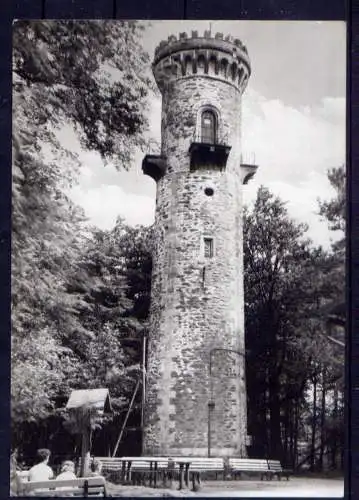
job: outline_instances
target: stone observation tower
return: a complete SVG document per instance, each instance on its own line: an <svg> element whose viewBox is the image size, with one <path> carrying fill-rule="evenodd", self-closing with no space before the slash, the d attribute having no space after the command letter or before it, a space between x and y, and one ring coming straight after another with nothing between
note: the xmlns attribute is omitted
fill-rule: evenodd
<svg viewBox="0 0 359 500"><path fill-rule="evenodd" d="M242 206L242 187L255 172L256 166L241 163L241 97L250 75L250 63L246 49L240 40L217 33L213 39L208 31L201 37L194 31L190 37L183 33L179 37L171 36L157 47L152 70L162 95L162 143L160 155L147 155L143 161L142 170L157 182L157 192L154 231L153 265L143 451L144 455L185 456L246 456L246 388L245 383Z"/></svg>

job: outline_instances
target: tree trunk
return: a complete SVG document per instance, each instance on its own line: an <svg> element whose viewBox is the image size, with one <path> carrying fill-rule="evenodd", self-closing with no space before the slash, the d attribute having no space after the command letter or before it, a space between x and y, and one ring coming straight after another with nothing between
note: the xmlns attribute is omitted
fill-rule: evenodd
<svg viewBox="0 0 359 500"><path fill-rule="evenodd" d="M285 459L285 461L287 461L290 454L291 444L291 437L292 431L291 433L292 428L291 423L291 406L289 402L290 401L287 401L285 407L285 412L283 424L284 428L283 451Z"/></svg>
<svg viewBox="0 0 359 500"><path fill-rule="evenodd" d="M295 417L294 424L294 434L293 453L293 457L292 468L295 469L297 465L298 461L298 443L299 423L299 402L297 399L295 402L295 406L294 419Z"/></svg>
<svg viewBox="0 0 359 500"><path fill-rule="evenodd" d="M269 392L269 400L270 422L270 458L279 460L283 459L282 454L283 456L282 442L281 438L280 425L281 418L280 411L279 384L276 375L270 377Z"/></svg>
<svg viewBox="0 0 359 500"><path fill-rule="evenodd" d="M295 400L291 400L290 405L291 410L290 413L290 423L289 444L289 453L285 460L284 464L291 464L291 467L293 467L294 459L294 445L295 423Z"/></svg>
<svg viewBox="0 0 359 500"><path fill-rule="evenodd" d="M321 424L320 444L319 463L320 471L323 471L323 461L325 446L325 426L326 398L325 375L323 372L322 377L322 384L321 411L321 415L320 426Z"/></svg>
<svg viewBox="0 0 359 500"><path fill-rule="evenodd" d="M85 427L82 433L81 459L81 464L80 477L87 477L89 473L90 469L90 463L91 441L91 430L89 427Z"/></svg>
<svg viewBox="0 0 359 500"><path fill-rule="evenodd" d="M316 425L317 403L317 381L315 377L313 380L313 411L312 426L311 447L311 456L310 465L311 471L314 471L315 465L316 443Z"/></svg>

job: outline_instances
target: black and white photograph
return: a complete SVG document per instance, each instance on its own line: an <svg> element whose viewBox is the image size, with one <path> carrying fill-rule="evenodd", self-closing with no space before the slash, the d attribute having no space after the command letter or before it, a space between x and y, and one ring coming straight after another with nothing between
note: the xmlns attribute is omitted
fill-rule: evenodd
<svg viewBox="0 0 359 500"><path fill-rule="evenodd" d="M11 400L10 496L216 497L340 497L344 496L346 300L346 23L339 21L273 21L15 20L12 30L12 103Z"/></svg>

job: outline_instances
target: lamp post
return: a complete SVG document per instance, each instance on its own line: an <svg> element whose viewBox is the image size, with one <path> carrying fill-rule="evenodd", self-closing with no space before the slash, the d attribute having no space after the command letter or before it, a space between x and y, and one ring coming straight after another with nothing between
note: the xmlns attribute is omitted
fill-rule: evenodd
<svg viewBox="0 0 359 500"><path fill-rule="evenodd" d="M145 332L143 336L142 349L142 393L141 416L141 440L142 454L144 450L144 414L146 395L146 364L147 336L147 332Z"/></svg>
<svg viewBox="0 0 359 500"><path fill-rule="evenodd" d="M209 365L210 387L210 398L208 404L208 457L211 457L211 445L212 417L212 413L215 407L215 403L213 391L212 363L213 357L213 353L218 352L227 352L236 354L239 356L245 356L245 352L227 348L214 348L210 350L209 357Z"/></svg>

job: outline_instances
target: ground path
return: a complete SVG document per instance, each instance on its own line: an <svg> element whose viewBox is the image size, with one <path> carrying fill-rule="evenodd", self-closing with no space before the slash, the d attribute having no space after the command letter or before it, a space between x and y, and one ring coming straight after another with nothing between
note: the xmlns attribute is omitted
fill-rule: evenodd
<svg viewBox="0 0 359 500"><path fill-rule="evenodd" d="M284 480L280 481L275 480L271 481L245 480L229 481L205 481L200 491L195 493L187 489L179 491L176 489L153 488L138 486L133 486L109 485L109 493L114 496L125 497L155 496L180 497L256 497L301 497L334 498L342 497L344 494L344 483L343 479L328 479L316 478L294 477L288 481Z"/></svg>

